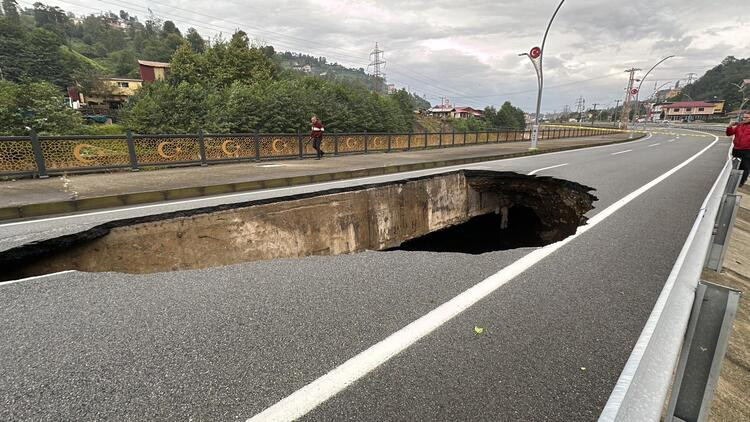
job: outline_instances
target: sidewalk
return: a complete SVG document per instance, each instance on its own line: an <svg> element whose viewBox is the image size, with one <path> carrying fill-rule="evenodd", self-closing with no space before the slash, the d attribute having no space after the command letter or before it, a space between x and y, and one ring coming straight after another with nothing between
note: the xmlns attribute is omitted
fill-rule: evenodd
<svg viewBox="0 0 750 422"><path fill-rule="evenodd" d="M0 220L13 219L187 198L344 179L471 163L614 143L637 139L643 135L616 134L587 137L550 140L540 142L538 152L528 152L529 142L515 142L391 153L378 153L332 157L329 153L322 161L313 159L253 162L214 165L203 167L184 167L135 172L126 171L34 179L24 179L0 182Z"/></svg>
<svg viewBox="0 0 750 422"><path fill-rule="evenodd" d="M742 292L736 317L725 357L711 410L709 421L733 421L750 420L750 348L750 289L750 184L737 190L742 197L730 240L729 247L723 264L724 268L720 274L707 269L703 271L702 278L707 281L734 288Z"/></svg>

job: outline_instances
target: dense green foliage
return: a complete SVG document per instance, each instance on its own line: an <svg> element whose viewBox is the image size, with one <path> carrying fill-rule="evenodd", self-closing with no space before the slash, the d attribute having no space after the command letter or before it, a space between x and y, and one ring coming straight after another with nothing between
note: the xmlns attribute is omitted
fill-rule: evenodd
<svg viewBox="0 0 750 422"><path fill-rule="evenodd" d="M717 66L708 71L700 78L693 83L684 87L682 95L676 100L689 100L689 98L698 101L707 101L717 99L722 99L726 100L726 109L730 111L738 108L742 102L742 95L734 84L740 85L743 79L750 79L750 58L740 59L731 56L726 58ZM746 89L746 95L750 96L750 90Z"/></svg>
<svg viewBox="0 0 750 422"><path fill-rule="evenodd" d="M31 128L42 134L69 134L80 133L83 127L83 118L79 113L63 105L64 99L60 90L52 84L45 82L28 82L16 83L0 80L0 133L16 135L27 135Z"/></svg>

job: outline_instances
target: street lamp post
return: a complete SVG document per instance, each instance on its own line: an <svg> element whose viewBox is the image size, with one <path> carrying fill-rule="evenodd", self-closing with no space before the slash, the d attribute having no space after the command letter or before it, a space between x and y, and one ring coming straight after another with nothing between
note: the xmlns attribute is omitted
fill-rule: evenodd
<svg viewBox="0 0 750 422"><path fill-rule="evenodd" d="M530 150L536 150L537 146L539 127L539 117L540 113L543 88L543 55L547 37L552 23L558 12L565 0L561 0L554 12L546 28L542 42L541 47L533 47L529 53L518 54L521 56L527 56L531 61L535 69L537 75L538 91L536 106L536 111L533 126L532 124L531 145Z"/></svg>
<svg viewBox="0 0 750 422"><path fill-rule="evenodd" d="M632 123L636 123L639 115L639 99L640 89L643 83L649 74L659 65L665 61L676 56L671 55L662 59L649 69L646 73L641 79L638 86L636 94L635 105L635 111Z"/></svg>

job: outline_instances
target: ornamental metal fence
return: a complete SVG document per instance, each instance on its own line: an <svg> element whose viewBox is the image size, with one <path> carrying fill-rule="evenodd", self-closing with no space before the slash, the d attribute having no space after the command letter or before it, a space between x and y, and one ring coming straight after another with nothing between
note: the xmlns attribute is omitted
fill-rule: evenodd
<svg viewBox="0 0 750 422"><path fill-rule="evenodd" d="M140 134L128 133L124 135L39 136L33 132L28 136L0 136L0 177L37 176L43 178L53 174L94 172L123 169L138 170L142 168L189 165L206 165L215 163L271 160L314 157L316 153L308 136L297 133L253 133L211 134L200 131L193 134ZM351 133L328 133L322 140L322 151L334 155L373 153L382 153L530 140L531 130L497 129L483 132ZM539 140L546 140L597 135L611 133L596 128L574 127L555 127L540 129Z"/></svg>

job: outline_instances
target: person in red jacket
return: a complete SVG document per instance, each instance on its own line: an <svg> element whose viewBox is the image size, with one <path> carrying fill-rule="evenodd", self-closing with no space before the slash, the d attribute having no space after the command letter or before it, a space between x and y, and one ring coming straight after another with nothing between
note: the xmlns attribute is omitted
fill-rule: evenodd
<svg viewBox="0 0 750 422"><path fill-rule="evenodd" d="M324 153L321 148L322 138L323 137L324 127L317 117L318 116L312 116L311 121L311 134L310 136L313 142L313 147L317 153L317 159L321 159L323 157Z"/></svg>
<svg viewBox="0 0 750 422"><path fill-rule="evenodd" d="M740 186L743 186L747 180L750 172L750 113L745 112L743 117L741 117L739 122L733 122L726 130L726 136L734 136L732 155L741 160L740 168L743 172L740 182Z"/></svg>

